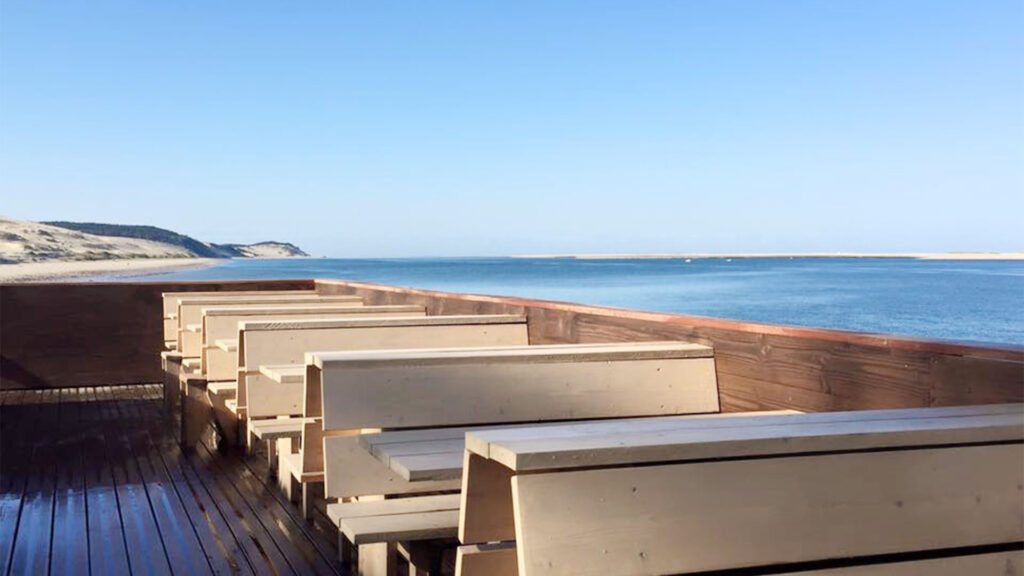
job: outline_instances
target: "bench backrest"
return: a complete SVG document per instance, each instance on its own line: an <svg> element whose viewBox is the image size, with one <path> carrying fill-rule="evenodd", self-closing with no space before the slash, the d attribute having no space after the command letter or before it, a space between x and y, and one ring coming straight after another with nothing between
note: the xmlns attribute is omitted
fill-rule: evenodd
<svg viewBox="0 0 1024 576"><path fill-rule="evenodd" d="M714 412L719 409L712 348L678 341L622 344L581 344L496 348L467 350L449 349L311 353L307 362L320 371L323 426L326 431L366 428L402 428L452 426L487 423L543 421ZM321 416L318 405L304 415L311 417Z"/></svg>
<svg viewBox="0 0 1024 576"><path fill-rule="evenodd" d="M177 314L177 330L176 335L178 350L185 356L199 356L202 344L199 331L194 332L187 330L188 326L201 324L203 308L219 305L250 305L288 303L313 303L348 304L354 306L362 306L362 301L359 297L351 296L322 296L315 294L307 295L233 296L217 296L193 298L182 298L179 302Z"/></svg>
<svg viewBox="0 0 1024 576"><path fill-rule="evenodd" d="M223 350L217 346L217 340L238 340L240 322L279 322L293 320L323 319L338 320L356 318L421 317L426 315L425 307L412 305L354 306L348 304L301 303L275 306L227 307L203 308L202 347L202 371L211 380L233 380L237 379L238 353Z"/></svg>
<svg viewBox="0 0 1024 576"><path fill-rule="evenodd" d="M436 345L455 347L528 345L528 331L525 317L516 315L456 315L452 316L430 316L419 318L388 318L347 320L318 320L267 322L242 322L239 334L238 348L239 360L239 379L238 396L239 406L245 407L250 418L303 414L304 384L282 384L272 381L260 372L260 365L304 364L306 353L319 350L344 350L395 349Z"/></svg>
<svg viewBox="0 0 1024 576"><path fill-rule="evenodd" d="M409 350L385 352L309 354L306 380L319 380L321 398L309 394L306 417L322 417L318 425L325 439L321 462L306 456L310 443L303 439L303 470L323 463L328 497L355 496L349 483L353 459L358 457L358 439L349 436L353 430L435 427L707 413L719 411L718 394L713 353L709 347L675 341L623 344L560 345L463 350ZM458 488L458 481L403 483L391 479L379 488L388 493ZM307 426L310 435L317 434L316 426Z"/></svg>
<svg viewBox="0 0 1024 576"><path fill-rule="evenodd" d="M162 306L164 341L174 341L177 337L177 321L176 317L179 302L183 298L193 298L215 296L227 296L231 295L240 296L291 295L307 295L316 294L315 290L298 290L262 291L258 290L252 291L207 291L185 292L162 292Z"/></svg>

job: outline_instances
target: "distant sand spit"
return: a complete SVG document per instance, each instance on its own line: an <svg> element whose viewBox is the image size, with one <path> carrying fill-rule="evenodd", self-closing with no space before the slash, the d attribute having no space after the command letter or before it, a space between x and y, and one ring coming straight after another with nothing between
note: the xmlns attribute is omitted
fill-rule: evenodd
<svg viewBox="0 0 1024 576"><path fill-rule="evenodd" d="M565 258L583 260L643 259L803 259L844 258L887 259L952 260L1024 260L1024 252L999 253L977 252L952 252L950 253L845 253L773 254L601 254L557 254L519 255L513 257L520 258Z"/></svg>
<svg viewBox="0 0 1024 576"><path fill-rule="evenodd" d="M0 264L0 283L20 282L38 282L100 276L128 276L207 267L225 262L226 260L202 258L150 258L146 259L125 259L82 261L54 261L8 264Z"/></svg>

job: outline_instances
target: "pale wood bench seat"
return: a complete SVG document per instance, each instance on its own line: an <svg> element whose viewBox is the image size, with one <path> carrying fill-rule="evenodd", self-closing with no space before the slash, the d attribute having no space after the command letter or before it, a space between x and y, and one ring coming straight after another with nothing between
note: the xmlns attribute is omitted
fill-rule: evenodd
<svg viewBox="0 0 1024 576"><path fill-rule="evenodd" d="M176 350L177 348L177 342L174 340L165 340L164 343L164 348L168 350Z"/></svg>
<svg viewBox="0 0 1024 576"><path fill-rule="evenodd" d="M201 333L202 329L202 323L195 323L193 324L189 324L185 326L185 330L191 333L195 333L197 334Z"/></svg>
<svg viewBox="0 0 1024 576"><path fill-rule="evenodd" d="M247 427L248 433L251 437L264 441L268 465L271 470L276 470L279 464L278 445L278 440L288 440L287 446L290 452L291 441L300 439L306 421L302 418L281 418L275 419L250 420Z"/></svg>
<svg viewBox="0 0 1024 576"><path fill-rule="evenodd" d="M428 481L459 480L462 476L462 469L464 457L463 452L442 452L426 454L404 455L391 460L389 468L404 479L411 482Z"/></svg>
<svg viewBox="0 0 1024 576"><path fill-rule="evenodd" d="M219 339L215 341L215 346L222 351L232 353L237 352L238 346L238 342L237 338L233 339Z"/></svg>
<svg viewBox="0 0 1024 576"><path fill-rule="evenodd" d="M235 382L208 382L207 387L207 392L214 395L231 397L235 395L237 388Z"/></svg>
<svg viewBox="0 0 1024 576"><path fill-rule="evenodd" d="M391 542L456 538L458 531L459 509L441 511L342 519L339 526L341 531L349 541L356 545L363 545L384 542Z"/></svg>
<svg viewBox="0 0 1024 576"><path fill-rule="evenodd" d="M476 432L506 430L510 432L520 429L552 428L557 430L552 434L587 428L587 423L546 422L535 424L520 424L496 426L458 427L392 431L358 436L360 445L405 480L412 482L461 478L462 472L466 433L472 431ZM615 421L619 426L652 429L670 427L681 421L689 422L696 426L709 419L719 420L738 416L734 414L704 414L640 418L628 418ZM793 415L802 413L793 410L742 412L743 417Z"/></svg>
<svg viewBox="0 0 1024 576"><path fill-rule="evenodd" d="M323 472L302 472L302 452L279 452L279 463L282 470L282 474L289 474L301 483L313 482L322 480L323 476ZM278 479L281 480L288 480L289 478Z"/></svg>
<svg viewBox="0 0 1024 576"><path fill-rule="evenodd" d="M463 545L515 541L519 574L687 573L767 567L782 573L784 565L855 558L892 563L892 555L964 550L972 547L1008 545L1024 540L1024 505L1019 494L1024 481L1024 404L1009 405L709 419L697 426L683 422L630 430L613 421L570 426L468 432L459 536ZM875 567L849 573L890 573Z"/></svg>
<svg viewBox="0 0 1024 576"><path fill-rule="evenodd" d="M186 357L181 360L181 364L184 369L190 372L197 372L200 368L200 359L196 357Z"/></svg>
<svg viewBox="0 0 1024 576"><path fill-rule="evenodd" d="M250 422L250 432L259 439L266 440L284 438L298 438L306 421L304 418L283 418L277 419L254 420Z"/></svg>
<svg viewBox="0 0 1024 576"><path fill-rule="evenodd" d="M336 526L344 519L391 515L454 510L458 510L460 505L460 496L455 494L407 497L383 500L357 501L353 502L329 504L326 509L328 517Z"/></svg>
<svg viewBox="0 0 1024 576"><path fill-rule="evenodd" d="M846 451L943 444L954 441L990 442L1002 440L1020 430L1024 406L1014 404L980 407L975 413L956 416L929 415L927 411L911 416L890 416L868 412L841 412L736 418L742 414L725 414L719 419L622 424L612 421L578 425L475 431L467 435L466 448L517 471L545 470L689 460L705 458L730 458L777 453L793 454L823 451Z"/></svg>
<svg viewBox="0 0 1024 576"><path fill-rule="evenodd" d="M298 364L296 365L265 365L259 366L259 373L273 381L280 384L301 384L304 380L306 372L305 365Z"/></svg>

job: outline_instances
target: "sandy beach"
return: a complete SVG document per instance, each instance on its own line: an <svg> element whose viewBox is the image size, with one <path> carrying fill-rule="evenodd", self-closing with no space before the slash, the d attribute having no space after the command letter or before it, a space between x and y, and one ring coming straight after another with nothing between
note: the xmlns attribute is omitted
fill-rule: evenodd
<svg viewBox="0 0 1024 576"><path fill-rule="evenodd" d="M84 278L102 276L127 276L208 267L224 261L210 258L162 258L160 259L129 259L78 261L54 261L10 264L0 264L0 283L27 282L36 282Z"/></svg>

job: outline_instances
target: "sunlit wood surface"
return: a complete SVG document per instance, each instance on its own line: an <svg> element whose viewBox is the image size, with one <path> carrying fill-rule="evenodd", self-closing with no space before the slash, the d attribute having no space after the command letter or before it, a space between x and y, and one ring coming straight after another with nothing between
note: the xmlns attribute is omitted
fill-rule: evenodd
<svg viewBox="0 0 1024 576"><path fill-rule="evenodd" d="M162 391L158 385L0 392L0 575L15 574L345 574L337 559L336 534L301 519L298 509L286 501L268 474L265 457L219 453L202 444L192 453L181 453L163 409Z"/></svg>

